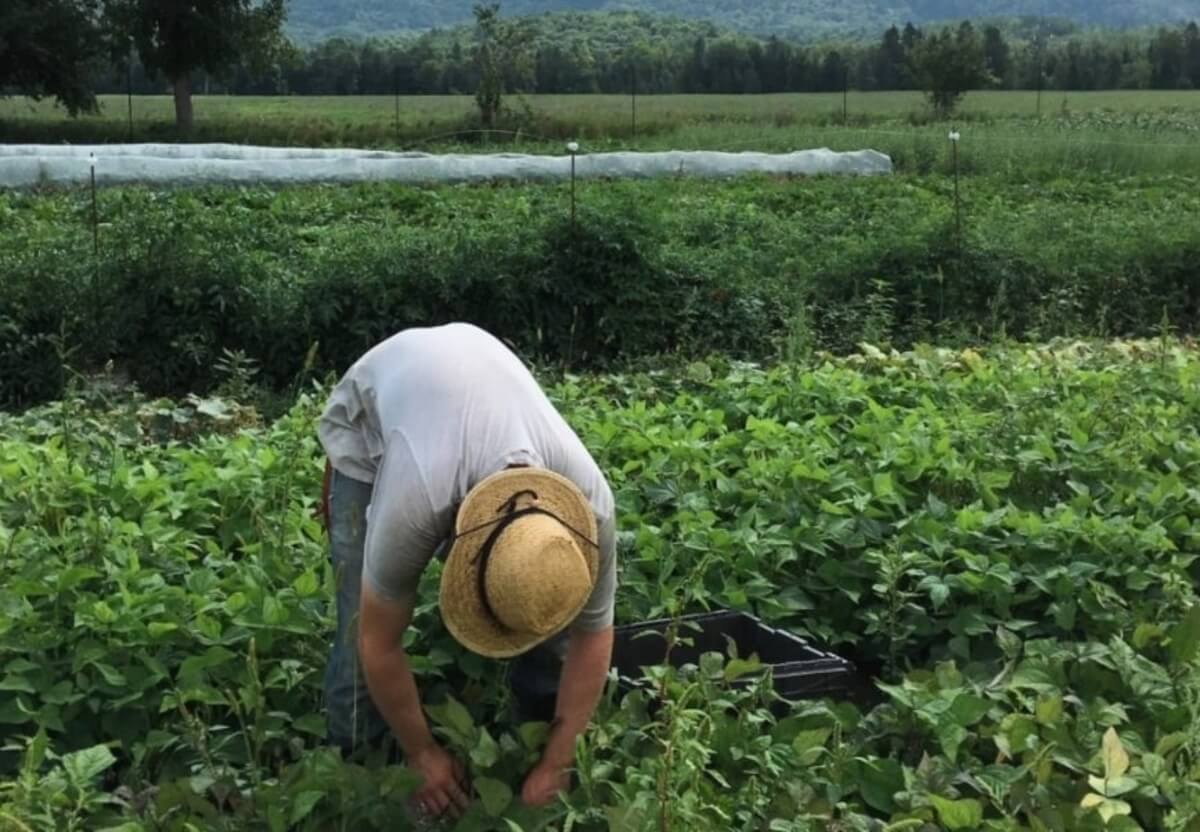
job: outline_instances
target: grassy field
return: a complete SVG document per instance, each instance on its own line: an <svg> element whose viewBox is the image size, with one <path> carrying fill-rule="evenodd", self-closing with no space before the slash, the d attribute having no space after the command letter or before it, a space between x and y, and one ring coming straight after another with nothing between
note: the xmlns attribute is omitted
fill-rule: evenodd
<svg viewBox="0 0 1200 832"><path fill-rule="evenodd" d="M630 98L619 96L537 96L509 98L513 111L499 133L477 132L471 97L418 96L395 99L384 97L196 98L196 129L186 140L274 145L367 147L435 151L497 149L558 153L564 139L579 139L587 151L683 149L784 151L815 147L843 150L875 148L892 156L901 172L950 171L946 123L932 119L919 93L850 93L843 119L841 95L651 96L638 98L636 133ZM964 172L1017 172L1046 176L1070 175L1082 171L1104 173L1200 173L1200 92L1045 93L1041 118L1037 117L1036 93L986 92L969 94L954 124L963 132L961 167ZM0 142L118 142L130 139L127 99L119 96L101 97L101 114L72 120L50 102L0 99ZM133 139L141 141L177 141L170 98L163 96L133 98Z"/></svg>
<svg viewBox="0 0 1200 832"><path fill-rule="evenodd" d="M637 99L638 119L644 125L718 121L779 122L825 120L842 116L842 94L772 94L768 95L675 95L641 96ZM252 97L200 96L196 99L197 124L225 123L268 124L370 124L392 129L396 119L396 100L391 96L309 97ZM1113 91L1109 92L1045 92L1042 97L1042 115L1052 115L1062 111L1169 112L1200 114L1200 92ZM533 113L578 126L581 132L601 127L630 127L631 97L612 95L535 95L510 98L527 102ZM470 117L474 110L472 96L401 96L399 112L402 127L448 124ZM845 102L851 117L904 118L927 110L923 96L916 92L849 93ZM965 118L996 117L1032 117L1038 115L1035 91L969 93L961 109ZM65 112L51 102L9 99L0 102L0 119L64 124L69 121ZM170 124L174 113L170 96L134 96L134 125ZM79 119L78 124L127 126L128 108L125 96L101 96L99 116Z"/></svg>

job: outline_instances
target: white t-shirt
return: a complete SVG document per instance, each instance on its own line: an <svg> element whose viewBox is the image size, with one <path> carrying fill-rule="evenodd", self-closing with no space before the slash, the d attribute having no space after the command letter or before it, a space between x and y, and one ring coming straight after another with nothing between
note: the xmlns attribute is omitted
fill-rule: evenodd
<svg viewBox="0 0 1200 832"><path fill-rule="evenodd" d="M612 624L616 581L614 500L606 479L580 439L559 414L520 359L495 337L473 325L458 323L436 327L404 330L372 348L350 368L334 389L320 420L318 434L334 469L348 477L374 485L367 521L363 575L369 586L382 597L397 601L414 601L421 574L441 544L452 535L456 509L473 486L490 475L514 464L549 469L573 481L588 499L595 514L599 533L599 573L596 587L573 627L594 632Z"/></svg>

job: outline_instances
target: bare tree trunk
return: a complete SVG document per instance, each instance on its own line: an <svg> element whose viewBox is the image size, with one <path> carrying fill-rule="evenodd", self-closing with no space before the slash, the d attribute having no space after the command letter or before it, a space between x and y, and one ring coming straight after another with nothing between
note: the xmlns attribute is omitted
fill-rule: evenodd
<svg viewBox="0 0 1200 832"><path fill-rule="evenodd" d="M187 133L191 131L194 120L193 116L192 87L190 74L174 80L174 98L177 130L181 133Z"/></svg>

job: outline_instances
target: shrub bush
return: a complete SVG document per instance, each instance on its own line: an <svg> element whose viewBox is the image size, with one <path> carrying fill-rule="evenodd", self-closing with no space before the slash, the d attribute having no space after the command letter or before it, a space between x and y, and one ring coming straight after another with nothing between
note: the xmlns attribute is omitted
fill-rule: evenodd
<svg viewBox="0 0 1200 832"><path fill-rule="evenodd" d="M1191 333L1200 319L1200 229L1177 218L1200 209L1200 196L1181 179L1091 179L1035 186L980 177L967 183L961 237L946 179L897 177L881 179L750 179L727 183L685 181L582 183L574 223L564 189L555 186L410 188L395 186L217 189L159 192L133 188L101 192L100 258L93 251L89 201L79 191L0 196L0 405L19 406L57 396L63 382L62 349L73 368L94 369L110 361L150 393L202 392L218 381L216 363L225 350L240 350L260 366L262 382L278 390L290 387L315 344L317 372L341 372L368 347L402 328L469 320L505 338L530 360L573 369L600 367L652 355L722 353L755 360L771 359L796 340L841 353L864 341L900 346L922 341L961 343L1006 337L1131 336L1157 333L1165 317L1174 332Z"/></svg>

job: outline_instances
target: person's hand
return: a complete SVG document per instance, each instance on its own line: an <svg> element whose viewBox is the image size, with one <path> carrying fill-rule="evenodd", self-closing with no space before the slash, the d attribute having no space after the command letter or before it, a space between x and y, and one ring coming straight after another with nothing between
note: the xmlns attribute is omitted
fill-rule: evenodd
<svg viewBox="0 0 1200 832"><path fill-rule="evenodd" d="M470 802L465 790L465 767L438 745L433 744L413 757L412 766L422 778L422 783L413 796L413 802L428 816L439 817L448 812L457 819L467 808Z"/></svg>
<svg viewBox="0 0 1200 832"><path fill-rule="evenodd" d="M542 761L528 774L522 788L521 798L523 803L531 807L542 807L552 802L558 794L567 790L570 784L569 768L552 764Z"/></svg>

